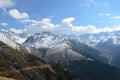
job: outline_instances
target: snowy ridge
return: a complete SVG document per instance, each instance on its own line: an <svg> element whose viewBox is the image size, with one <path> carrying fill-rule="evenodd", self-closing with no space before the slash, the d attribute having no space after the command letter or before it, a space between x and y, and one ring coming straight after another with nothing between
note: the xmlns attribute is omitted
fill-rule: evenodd
<svg viewBox="0 0 120 80"><path fill-rule="evenodd" d="M17 36L19 35L14 33L14 32L6 30L0 30L0 41L11 47L16 50L21 51L21 50L25 50L30 53L31 53L31 49L28 47L23 46L23 44L22 43L26 40L28 36L23 37L25 36L22 37L24 38ZM22 33L23 36L25 34L26 36L26 33Z"/></svg>
<svg viewBox="0 0 120 80"><path fill-rule="evenodd" d="M6 44L15 49L18 49L19 47L17 43L13 41L7 36L5 34L4 35L2 31L0 31L0 41Z"/></svg>
<svg viewBox="0 0 120 80"><path fill-rule="evenodd" d="M22 43L26 40L25 38L21 38L18 36L10 32L10 34L6 34L14 41L16 41L16 42L21 44Z"/></svg>
<svg viewBox="0 0 120 80"><path fill-rule="evenodd" d="M22 43L27 39L25 38L23 38L19 37L19 35L11 31L9 31L1 30L0 32L8 37L12 40L16 42L21 44Z"/></svg>
<svg viewBox="0 0 120 80"><path fill-rule="evenodd" d="M104 38L100 40L98 44L104 43L108 43L108 42L112 45L119 45L120 43L120 32L119 31L117 32L105 37L102 37Z"/></svg>
<svg viewBox="0 0 120 80"><path fill-rule="evenodd" d="M22 43L27 39L25 38L18 37L20 36L15 33L11 31L7 31L9 32L6 32L6 35L10 37L12 40L16 41L16 42L21 44Z"/></svg>
<svg viewBox="0 0 120 80"><path fill-rule="evenodd" d="M111 37L112 33L106 32L102 32L100 33L92 34L88 34L80 35L79 38L80 42L81 42L93 47L97 45L97 44L103 40L104 41L108 40L109 37Z"/></svg>
<svg viewBox="0 0 120 80"><path fill-rule="evenodd" d="M56 36L49 33L49 34L46 32L41 32L43 33L39 33L32 36L27 39L24 44L25 45L29 47L31 47L43 53L43 57L47 62L51 61L51 62L55 63L59 61L63 62L66 61L80 60L83 59L90 60L94 60L92 59L88 59L83 55L73 50L71 45L69 44L73 44L68 40L71 38L64 36L66 37L60 36Z"/></svg>
<svg viewBox="0 0 120 80"><path fill-rule="evenodd" d="M112 42L110 43L114 45L119 45L120 43L120 31L115 31L117 32L113 32L109 33L111 32L102 33L92 34L88 34L80 36L80 41L90 46L95 46L99 44L100 43Z"/></svg>
<svg viewBox="0 0 120 80"><path fill-rule="evenodd" d="M54 36L44 33L39 33L37 34L36 34L30 37L25 41L25 45L30 46L28 47L33 47L37 49L40 48L47 48L49 45L55 38Z"/></svg>
<svg viewBox="0 0 120 80"><path fill-rule="evenodd" d="M46 57L50 57L48 56L53 55L54 56L55 55L57 59L62 59L65 60L63 59L70 60L76 60L85 59L85 55L84 57L83 55L76 52L71 49L73 48L69 45L67 43L65 40L66 39L61 39L53 41L50 45L49 43L48 49L49 48L46 54ZM59 56L59 57L58 58L58 56Z"/></svg>

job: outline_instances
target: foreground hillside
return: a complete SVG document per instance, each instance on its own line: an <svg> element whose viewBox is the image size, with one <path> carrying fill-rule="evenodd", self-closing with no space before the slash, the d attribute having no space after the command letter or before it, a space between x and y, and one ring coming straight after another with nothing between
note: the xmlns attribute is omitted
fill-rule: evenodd
<svg viewBox="0 0 120 80"><path fill-rule="evenodd" d="M0 80L16 80L11 78L10 78L0 77Z"/></svg>
<svg viewBox="0 0 120 80"><path fill-rule="evenodd" d="M32 54L28 53L26 53L15 50L12 48L1 42L0 43L0 76L8 78L12 78L16 80L67 80L67 79L64 75L64 72L63 74L61 69L61 74L57 75L59 74L55 74L57 73L57 66L56 69L52 69L52 67L49 67L51 66L45 63L41 60ZM2 80L9 80L11 79L6 79L0 78ZM61 75L62 73L63 75Z"/></svg>

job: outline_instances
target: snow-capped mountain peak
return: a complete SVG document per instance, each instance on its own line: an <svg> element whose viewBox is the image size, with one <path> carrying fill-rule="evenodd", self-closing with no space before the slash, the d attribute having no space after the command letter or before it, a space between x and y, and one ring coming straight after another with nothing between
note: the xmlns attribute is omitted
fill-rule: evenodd
<svg viewBox="0 0 120 80"><path fill-rule="evenodd" d="M39 51L41 53L42 53L46 61L48 62L50 61L55 63L59 61L68 61L85 59L87 60L86 56L85 56L78 51L73 48L77 45L75 44L79 45L81 45L75 49L79 48L78 49L84 48L82 46L86 47L88 46L83 46L85 45L79 43L79 41L77 42L73 40L71 40L71 38L67 36L61 36L63 35L56 36L50 33L48 34L46 34L46 32L44 33L38 33L30 37L25 41L24 45L25 45ZM91 57L90 59L92 60ZM53 57L55 58L52 58Z"/></svg>
<svg viewBox="0 0 120 80"><path fill-rule="evenodd" d="M0 30L0 41L6 44L15 49L19 48L18 47L17 43L14 41L10 39L9 35L7 35L7 32Z"/></svg>
<svg viewBox="0 0 120 80"><path fill-rule="evenodd" d="M35 47L36 49L39 48L47 48L51 41L52 42L55 38L51 33L47 32L43 32L41 33L36 33L35 35L31 36L26 40L24 44L29 46L30 47Z"/></svg>

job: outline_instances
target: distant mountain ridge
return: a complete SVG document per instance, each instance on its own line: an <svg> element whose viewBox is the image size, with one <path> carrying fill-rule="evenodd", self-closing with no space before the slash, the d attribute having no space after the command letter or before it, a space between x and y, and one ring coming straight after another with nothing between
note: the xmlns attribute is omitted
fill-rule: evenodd
<svg viewBox="0 0 120 80"><path fill-rule="evenodd" d="M55 64L59 63L63 65L63 67L65 70L67 69L71 71L75 74L75 76L79 78L80 77L84 77L83 79L97 80L101 79L102 80L114 80L119 78L120 76L118 75L119 73L119 69L117 73L115 69L115 71L116 75L112 75L112 72L108 70L110 69L113 70L114 73L114 68L111 66L104 63L109 63L109 61L105 56L104 57L105 53L101 53L101 52L91 47L86 45L85 43L79 41L76 41L76 39L66 36L62 35L55 35L48 32L43 32L41 33L35 34L29 37L24 43L24 45L33 48L35 50L37 50L42 56L41 58L46 61L46 62L51 64ZM97 67L98 68L100 69L98 71ZM104 71L104 75L102 75L103 73ZM96 79L95 77L96 74ZM96 66L97 68L95 68ZM94 67L94 71L93 69ZM92 72L93 70L93 74ZM111 79L110 77L111 75Z"/></svg>

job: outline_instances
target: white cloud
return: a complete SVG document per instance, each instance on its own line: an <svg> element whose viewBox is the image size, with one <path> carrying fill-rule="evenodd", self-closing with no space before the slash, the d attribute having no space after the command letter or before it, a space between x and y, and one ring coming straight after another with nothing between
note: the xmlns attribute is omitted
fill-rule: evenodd
<svg viewBox="0 0 120 80"><path fill-rule="evenodd" d="M116 26L110 27L108 27L97 29L101 32L106 32L119 31L120 29L120 25Z"/></svg>
<svg viewBox="0 0 120 80"><path fill-rule="evenodd" d="M59 25L59 27L63 28L63 31L69 33L75 33L76 32L82 34L89 33L93 34L94 33L98 33L99 32L96 27L92 25L84 26L76 26L71 23L71 22L75 20L75 18L71 17L67 18L62 20L62 24ZM62 30L62 29L61 28L61 30Z"/></svg>
<svg viewBox="0 0 120 80"><path fill-rule="evenodd" d="M87 25L89 26L76 26L72 27L72 30L76 32L80 32L82 34L87 34L85 33L90 34L99 33L99 31L96 27L92 25Z"/></svg>
<svg viewBox="0 0 120 80"><path fill-rule="evenodd" d="M20 21L23 23L37 23L38 21L37 20L29 19L25 19Z"/></svg>
<svg viewBox="0 0 120 80"><path fill-rule="evenodd" d="M120 16L114 16L109 19L120 19Z"/></svg>
<svg viewBox="0 0 120 80"><path fill-rule="evenodd" d="M78 32L81 34L87 34L85 33L89 34L93 34L101 32L106 32L119 31L120 29L120 25L111 27L97 28L98 27L91 25L87 25L89 26L74 26L72 29L73 31Z"/></svg>
<svg viewBox="0 0 120 80"><path fill-rule="evenodd" d="M3 22L1 23L0 24L2 26L8 26L8 23Z"/></svg>
<svg viewBox="0 0 120 80"><path fill-rule="evenodd" d="M73 17L68 17L70 18L66 18L61 21L64 23L69 23L75 20L75 18Z"/></svg>
<svg viewBox="0 0 120 80"><path fill-rule="evenodd" d="M21 13L16 9L11 9L13 10L9 10L9 12L10 16L16 19L25 19L29 18L29 15L26 13L25 12Z"/></svg>
<svg viewBox="0 0 120 80"><path fill-rule="evenodd" d="M63 19L61 23L56 25L52 23L51 24L51 19L47 18L42 19L41 21L36 21L38 20L33 21L33 23L26 27L27 31L31 33L35 33L43 31L50 31L54 33L59 33L74 34L93 34L101 32L110 32L118 30L120 30L120 25L111 27L99 28L95 27L97 26L91 25L83 26L79 26L73 25L71 22L76 18L70 18L72 17L64 19Z"/></svg>
<svg viewBox="0 0 120 80"><path fill-rule="evenodd" d="M14 0L0 0L0 8L8 8L14 6L16 4L12 1Z"/></svg>
<svg viewBox="0 0 120 80"><path fill-rule="evenodd" d="M48 18L44 18L46 19L42 19L42 22L41 20L40 24L43 30L44 29L51 29L55 27L55 25L50 22L52 21Z"/></svg>
<svg viewBox="0 0 120 80"><path fill-rule="evenodd" d="M33 23L26 27L27 31L31 32L31 33L43 31L49 31L57 27L55 26L57 25L52 24L50 19L49 18L45 18L40 21L36 21L35 23Z"/></svg>
<svg viewBox="0 0 120 80"><path fill-rule="evenodd" d="M108 13L100 13L97 15L102 16L110 16L112 14Z"/></svg>
<svg viewBox="0 0 120 80"><path fill-rule="evenodd" d="M91 25L83 26L79 26L73 25L71 22L75 19L72 20L67 22L67 21L65 21L66 23L65 24L63 20L62 22L62 26L61 24L58 26L63 28L60 30L68 33L72 33L83 34L93 34L101 32L109 32L116 31L120 30L120 25L111 27L99 28L95 27L97 26ZM69 21L69 18L65 18L67 19L62 19L64 20L68 19Z"/></svg>

